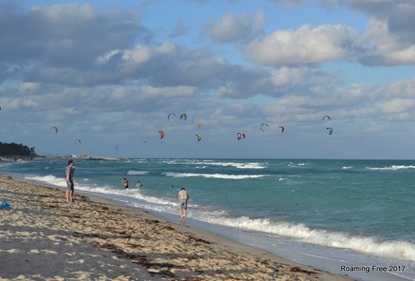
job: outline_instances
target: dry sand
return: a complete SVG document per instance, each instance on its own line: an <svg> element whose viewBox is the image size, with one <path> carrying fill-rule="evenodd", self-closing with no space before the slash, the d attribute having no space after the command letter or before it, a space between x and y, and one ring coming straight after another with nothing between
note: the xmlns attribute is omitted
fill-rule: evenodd
<svg viewBox="0 0 415 281"><path fill-rule="evenodd" d="M0 200L6 200L12 207L8 210L0 210L0 280L256 280L353 280L349 277L332 274L285 260L260 250L239 244L208 232L169 222L151 215L144 211L116 205L111 202L76 194L74 203L66 203L64 190L34 184L0 175Z"/></svg>

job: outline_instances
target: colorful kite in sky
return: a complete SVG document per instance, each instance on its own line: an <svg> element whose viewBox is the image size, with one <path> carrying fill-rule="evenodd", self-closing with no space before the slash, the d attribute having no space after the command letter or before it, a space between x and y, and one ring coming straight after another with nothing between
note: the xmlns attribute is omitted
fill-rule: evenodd
<svg viewBox="0 0 415 281"><path fill-rule="evenodd" d="M180 116L180 119L188 120L186 119L188 118L186 113L184 113Z"/></svg>
<svg viewBox="0 0 415 281"><path fill-rule="evenodd" d="M268 127L270 126L266 123L263 123L260 125L260 129L263 133L264 132L264 128L265 126Z"/></svg>
<svg viewBox="0 0 415 281"><path fill-rule="evenodd" d="M237 135L237 140L245 139L246 136L244 132L238 132Z"/></svg>

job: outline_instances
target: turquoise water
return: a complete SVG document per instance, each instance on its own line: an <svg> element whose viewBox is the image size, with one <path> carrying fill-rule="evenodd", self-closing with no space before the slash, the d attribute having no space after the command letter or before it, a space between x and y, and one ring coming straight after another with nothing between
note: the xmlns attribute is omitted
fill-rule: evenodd
<svg viewBox="0 0 415 281"><path fill-rule="evenodd" d="M415 176L415 161L401 160L271 160L251 159L247 160L223 159L133 159L108 161L84 160L75 160L75 190L114 199L120 203L145 209L172 217L178 215L177 193L180 187L186 187L191 197L189 208L189 220L196 222L202 222L249 234L249 240L255 239L254 244L266 244L267 250L275 246L281 252L280 245L288 245L307 255L314 255L336 261L337 267L343 262L356 262L359 267L368 262L405 266L404 270L393 272L393 276L402 276L410 280L415 278ZM0 172L60 187L65 187L64 174L67 160L51 160L0 164ZM143 184L143 189L131 188L124 191L121 182L122 177L128 177L132 188L139 179ZM364 275L364 279L370 279L368 275ZM176 188L170 189L171 183Z"/></svg>

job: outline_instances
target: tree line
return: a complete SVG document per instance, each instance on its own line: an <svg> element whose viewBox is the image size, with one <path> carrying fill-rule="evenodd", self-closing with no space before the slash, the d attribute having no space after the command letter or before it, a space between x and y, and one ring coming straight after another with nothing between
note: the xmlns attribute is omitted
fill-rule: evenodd
<svg viewBox="0 0 415 281"><path fill-rule="evenodd" d="M0 142L0 157L18 159L16 158L32 159L37 156L36 152L35 151L35 147L30 148L27 146L22 144L10 143L4 143Z"/></svg>

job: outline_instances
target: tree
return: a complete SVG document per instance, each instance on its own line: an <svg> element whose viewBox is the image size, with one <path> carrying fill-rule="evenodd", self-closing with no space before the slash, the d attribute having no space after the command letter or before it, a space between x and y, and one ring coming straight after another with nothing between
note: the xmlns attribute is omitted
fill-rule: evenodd
<svg viewBox="0 0 415 281"><path fill-rule="evenodd" d="M37 156L37 155L35 151L35 147L30 148L27 146L22 144L10 143L4 143L0 142L0 156L3 157L11 158L18 159L16 158L32 159Z"/></svg>

